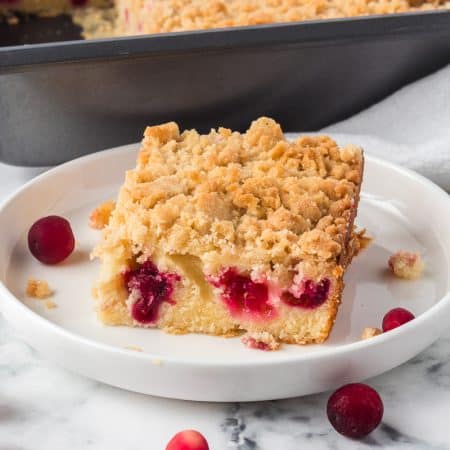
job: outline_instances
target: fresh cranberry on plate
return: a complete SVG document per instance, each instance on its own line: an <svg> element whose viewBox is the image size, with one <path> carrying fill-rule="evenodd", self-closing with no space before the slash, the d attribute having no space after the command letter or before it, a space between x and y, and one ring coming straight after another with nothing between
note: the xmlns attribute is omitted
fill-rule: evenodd
<svg viewBox="0 0 450 450"><path fill-rule="evenodd" d="M50 265L56 264L64 260L73 252L75 245L75 239L70 224L65 218L55 215L51 215L37 220L31 227L28 233L28 247L33 256L41 262Z"/></svg>
<svg viewBox="0 0 450 450"><path fill-rule="evenodd" d="M415 317L411 312L403 308L395 308L386 313L383 319L382 326L383 332L389 331L398 327L414 319Z"/></svg>

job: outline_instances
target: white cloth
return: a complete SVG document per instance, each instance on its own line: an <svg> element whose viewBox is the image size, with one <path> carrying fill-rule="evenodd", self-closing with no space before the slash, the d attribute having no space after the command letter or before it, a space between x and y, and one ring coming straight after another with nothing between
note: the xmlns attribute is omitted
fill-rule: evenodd
<svg viewBox="0 0 450 450"><path fill-rule="evenodd" d="M361 146L368 153L393 162L416 171L427 177L446 190L450 192L450 65L435 73L403 88L379 103L348 119L328 127L321 131L335 134L344 133L353 135L353 143Z"/></svg>

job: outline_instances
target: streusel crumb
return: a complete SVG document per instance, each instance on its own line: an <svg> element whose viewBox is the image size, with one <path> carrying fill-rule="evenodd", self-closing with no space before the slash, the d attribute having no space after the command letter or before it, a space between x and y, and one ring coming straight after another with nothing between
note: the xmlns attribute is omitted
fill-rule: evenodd
<svg viewBox="0 0 450 450"><path fill-rule="evenodd" d="M419 278L421 276L425 266L423 261L419 253L415 253L404 251L399 251L391 256L388 263L390 268L394 275L400 278L407 279L411 280Z"/></svg>
<svg viewBox="0 0 450 450"><path fill-rule="evenodd" d="M115 202L111 200L105 202L101 204L91 212L89 219L89 226L94 229L100 230L107 226L109 222L111 214L115 207Z"/></svg>
<svg viewBox="0 0 450 450"><path fill-rule="evenodd" d="M27 283L26 290L26 294L30 297L40 299L44 299L50 297L53 293L48 284L47 281L30 278Z"/></svg>
<svg viewBox="0 0 450 450"><path fill-rule="evenodd" d="M362 335L361 336L361 340L364 340L369 339L375 336L382 334L382 330L378 328L370 327L366 327L363 331Z"/></svg>

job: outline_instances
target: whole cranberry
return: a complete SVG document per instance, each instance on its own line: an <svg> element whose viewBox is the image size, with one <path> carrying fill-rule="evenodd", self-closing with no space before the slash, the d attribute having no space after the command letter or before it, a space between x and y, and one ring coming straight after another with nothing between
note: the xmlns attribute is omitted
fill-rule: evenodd
<svg viewBox="0 0 450 450"><path fill-rule="evenodd" d="M382 324L382 328L384 332L389 331L398 327L414 319L415 317L411 312L403 308L395 308L391 310L384 316Z"/></svg>
<svg viewBox="0 0 450 450"><path fill-rule="evenodd" d="M184 430L174 435L167 445L165 450L209 450L208 444L205 438L202 434L197 431L193 430Z"/></svg>
<svg viewBox="0 0 450 450"><path fill-rule="evenodd" d="M347 437L354 438L361 438L372 432L380 423L382 419L384 409L382 399L374 389L367 385L359 383L345 385L334 392L328 400L327 409L328 418L333 427L341 434Z"/></svg>
<svg viewBox="0 0 450 450"><path fill-rule="evenodd" d="M52 215L40 219L33 224L28 233L28 247L33 256L43 263L51 265L59 263L68 257L73 251L75 244L74 236L69 222L63 217Z"/></svg>

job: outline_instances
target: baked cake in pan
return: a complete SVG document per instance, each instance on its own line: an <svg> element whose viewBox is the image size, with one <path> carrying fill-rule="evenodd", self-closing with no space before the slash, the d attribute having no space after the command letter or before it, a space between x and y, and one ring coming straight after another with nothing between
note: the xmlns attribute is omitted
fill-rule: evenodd
<svg viewBox="0 0 450 450"><path fill-rule="evenodd" d="M90 38L121 36L242 26L324 19L330 19L368 15L388 14L450 8L450 0L275 0L0 0L0 17L2 13L11 14L21 12L50 16L71 12L75 22L82 26L84 36Z"/></svg>
<svg viewBox="0 0 450 450"><path fill-rule="evenodd" d="M100 320L106 324L159 328L171 333L204 333L226 337L247 332L251 342L290 343L302 344L323 342L328 336L335 320L343 289L343 275L357 247L353 231L363 171L362 149L352 146L341 148L327 136L304 136L290 142L284 138L280 125L271 119L262 117L253 122L243 135L222 127L203 136L194 130L181 132L174 122L146 128L136 167L128 172L119 193L116 206L93 254L101 260L100 276L94 290Z"/></svg>
<svg viewBox="0 0 450 450"><path fill-rule="evenodd" d="M446 0L426 0L422 1L404 0L115 0L117 13L116 32L120 35L132 35L241 26L323 19L327 19L367 15L390 14L411 11L423 11L441 8L450 8L450 2Z"/></svg>

